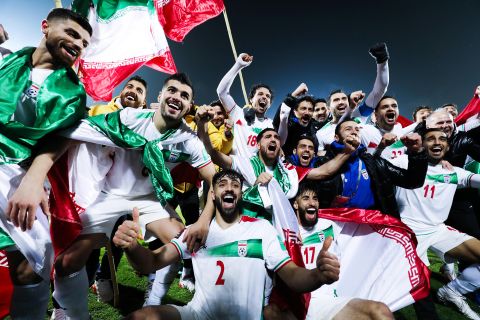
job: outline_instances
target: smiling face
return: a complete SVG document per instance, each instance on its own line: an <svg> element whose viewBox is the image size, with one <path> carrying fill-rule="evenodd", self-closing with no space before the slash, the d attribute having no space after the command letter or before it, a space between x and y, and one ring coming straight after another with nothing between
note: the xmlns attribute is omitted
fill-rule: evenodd
<svg viewBox="0 0 480 320"><path fill-rule="evenodd" d="M120 94L120 102L123 107L139 108L143 108L146 104L146 89L144 85L140 82L136 80L129 80L123 89Z"/></svg>
<svg viewBox="0 0 480 320"><path fill-rule="evenodd" d="M293 206L296 211L300 224L304 227L311 227L315 225L318 221L318 215L319 203L318 198L316 194L313 190L306 190L298 195L295 199Z"/></svg>
<svg viewBox="0 0 480 320"><path fill-rule="evenodd" d="M272 130L267 130L269 131L264 132L260 140L257 140L257 147L259 151L259 157L263 160L266 165L273 165L277 160L280 153L280 137L277 132Z"/></svg>
<svg viewBox="0 0 480 320"><path fill-rule="evenodd" d="M242 185L239 179L233 177L226 175L217 180L212 190L213 198L216 208L224 221L232 223L240 214L240 205L242 197Z"/></svg>
<svg viewBox="0 0 480 320"><path fill-rule="evenodd" d="M310 163L314 156L315 152L314 144L311 140L307 139L302 139L297 142L297 147L293 150L294 154L297 154L299 159L300 165L303 167L308 167Z"/></svg>
<svg viewBox="0 0 480 320"><path fill-rule="evenodd" d="M454 129L454 125L453 118L449 113L443 110L441 111L437 111L431 114L426 120L426 124L427 128L437 128L442 130L447 136L447 138L450 138L452 134Z"/></svg>
<svg viewBox="0 0 480 320"><path fill-rule="evenodd" d="M341 118L341 116L345 113L347 108L349 105L348 98L346 94L342 92L339 92L332 95L331 94L330 101L330 110L337 121Z"/></svg>
<svg viewBox="0 0 480 320"><path fill-rule="evenodd" d="M442 131L430 131L425 134L423 140L423 146L426 150L430 162L437 163L443 159L445 155L448 151L449 147L447 135Z"/></svg>
<svg viewBox="0 0 480 320"><path fill-rule="evenodd" d="M397 120L399 114L397 101L392 98L385 98L379 102L379 104L375 110L376 124L381 128L388 131L392 130Z"/></svg>
<svg viewBox="0 0 480 320"><path fill-rule="evenodd" d="M52 58L52 63L68 67L72 66L81 55L84 49L88 46L90 39L89 33L75 21L68 19L57 18L49 21L43 20L41 25L44 36L45 46Z"/></svg>
<svg viewBox="0 0 480 320"><path fill-rule="evenodd" d="M327 104L324 102L317 102L314 107L313 117L316 121L321 122L325 121L327 119L328 115L328 111Z"/></svg>
<svg viewBox="0 0 480 320"><path fill-rule="evenodd" d="M306 100L302 100L299 104L295 110L294 108L294 113L298 120L299 120L299 124L304 127L308 126L313 115L313 106L311 102Z"/></svg>
<svg viewBox="0 0 480 320"><path fill-rule="evenodd" d="M181 122L184 115L189 111L191 107L193 102L192 89L191 87L178 81L172 79L167 82L162 89L158 98L160 105L160 111L163 118L166 122Z"/></svg>
<svg viewBox="0 0 480 320"><path fill-rule="evenodd" d="M252 107L255 111L257 115L261 115L263 116L270 106L271 104L271 94L270 90L264 87L261 87L257 88L254 95L253 96L250 100L251 105Z"/></svg>
<svg viewBox="0 0 480 320"><path fill-rule="evenodd" d="M222 107L218 106L219 105L215 105L213 106L212 107L213 117L211 120L212 123L217 129L221 127L224 123L226 116L225 112Z"/></svg>

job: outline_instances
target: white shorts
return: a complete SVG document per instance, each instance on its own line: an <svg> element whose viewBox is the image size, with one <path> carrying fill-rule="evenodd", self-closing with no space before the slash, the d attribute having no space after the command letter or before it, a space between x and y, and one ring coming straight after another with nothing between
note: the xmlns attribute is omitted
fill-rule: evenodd
<svg viewBox="0 0 480 320"><path fill-rule="evenodd" d="M347 303L353 299L352 297L335 297L330 295L324 294L316 294L312 293L309 306L308 312L305 320L327 320L331 319L345 307Z"/></svg>
<svg viewBox="0 0 480 320"><path fill-rule="evenodd" d="M412 229L415 233L418 241L417 250L418 255L427 266L429 265L427 250L430 248L443 260L447 262L455 262L453 258L446 256L446 253L450 250L456 247L466 241L473 238L469 235L461 232L451 227L444 224L440 224L428 230L423 230L417 233L417 230Z"/></svg>
<svg viewBox="0 0 480 320"><path fill-rule="evenodd" d="M49 223L47 217L38 206L36 213L36 217L32 229L24 232L19 228L15 227L11 222L7 220L5 212L9 199L17 189L26 172L23 168L15 164L2 164L0 167L0 228L4 230L12 239L15 243L15 246L10 246L8 250L14 250L17 248L24 255L35 272L44 279L49 279L51 269L53 261L53 250L50 237Z"/></svg>
<svg viewBox="0 0 480 320"><path fill-rule="evenodd" d="M140 214L139 221L145 241L151 241L155 239L152 233L146 231L146 226L150 223L161 219L172 218L180 219L178 215L168 204L164 209L154 194L144 196L132 197L128 197L109 194L102 192L98 197L93 204L88 207L80 216L83 228L81 234L105 233L109 238L116 222L122 215L131 214L134 207L138 207Z"/></svg>

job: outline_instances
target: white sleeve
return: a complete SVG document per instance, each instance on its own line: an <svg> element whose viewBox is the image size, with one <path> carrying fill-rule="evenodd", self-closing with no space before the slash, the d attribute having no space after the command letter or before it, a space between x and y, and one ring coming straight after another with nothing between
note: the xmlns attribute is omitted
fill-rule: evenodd
<svg viewBox="0 0 480 320"><path fill-rule="evenodd" d="M230 89L233 82L235 78L242 68L246 66L241 64L237 59L236 63L233 66L225 75L220 82L217 88L217 93L227 113L229 113L235 108L241 109L235 102L230 93Z"/></svg>
<svg viewBox="0 0 480 320"><path fill-rule="evenodd" d="M190 140L189 139L186 143L187 149L188 147L188 152L190 155L188 162L195 168L200 168L206 165L211 162L211 158L209 154L207 152L203 144L198 137L194 139Z"/></svg>
<svg viewBox="0 0 480 320"><path fill-rule="evenodd" d="M291 261L291 260L284 245L278 236L276 231L270 223L266 221L261 221L265 223L264 232L264 237L262 243L264 257L267 269L271 270L275 272L282 268L286 264Z"/></svg>
<svg viewBox="0 0 480 320"><path fill-rule="evenodd" d="M480 120L478 117L478 115L474 115L468 119L467 120L463 125L458 126L458 130L461 131L468 131L480 126Z"/></svg>
<svg viewBox="0 0 480 320"><path fill-rule="evenodd" d="M388 60L383 63L377 65L377 74L373 89L367 96L366 101L366 105L371 108L375 108L379 101L385 94L388 88L389 80L389 71Z"/></svg>
<svg viewBox="0 0 480 320"><path fill-rule="evenodd" d="M287 139L288 135L288 120L291 110L285 103L282 103L280 107L281 108L280 113L280 120L279 124L278 133L280 136L281 145L282 147L285 143Z"/></svg>
<svg viewBox="0 0 480 320"><path fill-rule="evenodd" d="M400 136L403 136L408 134L414 131L414 130L418 125L417 121L405 127L400 130Z"/></svg>
<svg viewBox="0 0 480 320"><path fill-rule="evenodd" d="M112 141L103 134L98 131L86 122L83 119L77 127L75 127L60 131L58 134L62 136L73 140L77 140L97 144L108 146L117 147Z"/></svg>
<svg viewBox="0 0 480 320"><path fill-rule="evenodd" d="M468 188L472 186L472 183L476 185L477 185L477 181L480 182L480 175L475 174L462 168L457 167L453 167L457 175L458 179L458 180L457 184L459 188ZM471 180L473 179L474 181Z"/></svg>
<svg viewBox="0 0 480 320"><path fill-rule="evenodd" d="M185 233L186 228L178 238L173 238L171 241L171 242L175 247L181 258L182 259L190 259L191 257L191 253L188 251L186 242L183 242L183 240Z"/></svg>
<svg viewBox="0 0 480 320"><path fill-rule="evenodd" d="M408 169L408 155L402 155L400 156L392 159L388 159L389 162L398 167L404 169Z"/></svg>

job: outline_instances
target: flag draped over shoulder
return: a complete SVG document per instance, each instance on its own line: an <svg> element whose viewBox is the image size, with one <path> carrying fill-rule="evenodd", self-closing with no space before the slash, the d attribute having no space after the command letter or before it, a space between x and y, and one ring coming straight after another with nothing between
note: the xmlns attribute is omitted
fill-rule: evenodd
<svg viewBox="0 0 480 320"><path fill-rule="evenodd" d="M155 0L155 4L159 20L164 29L166 36L172 40L180 42L183 41L184 37L196 26L211 18L212 18L220 14L224 9L224 5L222 0Z"/></svg>
<svg viewBox="0 0 480 320"><path fill-rule="evenodd" d="M319 218L331 220L337 223L341 229L335 236L335 242L340 253L341 275L338 281L330 285L322 286L320 290L328 290L328 286L334 287L338 296L352 297L384 302L393 312L427 296L429 292L430 282L429 270L416 253L417 242L413 231L397 219L375 210L344 208L336 208L334 209L319 209Z"/></svg>
<svg viewBox="0 0 480 320"><path fill-rule="evenodd" d="M162 26L158 19L153 0L74 0L72 4L72 10L84 15L88 14L88 19L93 29L93 33L90 43L79 63L79 74L87 92L93 99L106 101L111 100L114 88L143 65L145 64L152 68L165 73L175 73L176 69Z"/></svg>

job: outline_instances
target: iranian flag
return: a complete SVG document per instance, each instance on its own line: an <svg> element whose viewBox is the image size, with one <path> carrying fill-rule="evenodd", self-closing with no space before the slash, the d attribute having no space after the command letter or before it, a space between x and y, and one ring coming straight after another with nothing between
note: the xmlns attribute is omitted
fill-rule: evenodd
<svg viewBox="0 0 480 320"><path fill-rule="evenodd" d="M221 13L224 9L224 5L222 0L156 0L155 3L157 10L159 20L164 29L166 35L169 39L180 42L183 41L184 37L196 26L211 18L215 17Z"/></svg>
<svg viewBox="0 0 480 320"><path fill-rule="evenodd" d="M162 26L159 21L156 11L154 0L74 0L71 9L87 17L93 29L93 34L89 45L79 63L79 75L85 86L86 91L93 99L107 101L111 100L114 88L138 69L145 64L152 68L165 73L176 73L176 68Z"/></svg>

